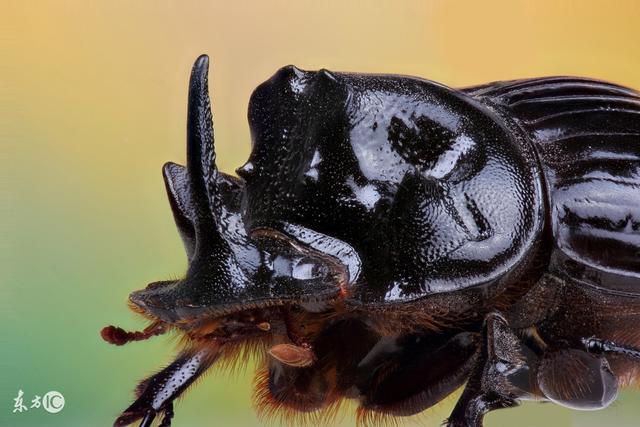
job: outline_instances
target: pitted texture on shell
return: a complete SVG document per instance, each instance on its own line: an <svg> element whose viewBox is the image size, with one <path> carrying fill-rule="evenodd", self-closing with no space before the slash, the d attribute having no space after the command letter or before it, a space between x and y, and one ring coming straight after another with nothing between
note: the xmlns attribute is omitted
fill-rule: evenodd
<svg viewBox="0 0 640 427"><path fill-rule="evenodd" d="M460 92L429 81L408 77L303 71L287 66L256 89L251 99L249 111L253 148L249 161L250 168L241 172L246 181L244 218L248 227L269 226L283 222L297 224L340 239L354 247L363 262L362 275L354 295L362 301L389 302L412 300L432 293L452 291L472 286L493 284L514 278L533 251L542 229L543 217L541 173L533 148L522 132L514 134L501 117L482 104Z"/></svg>

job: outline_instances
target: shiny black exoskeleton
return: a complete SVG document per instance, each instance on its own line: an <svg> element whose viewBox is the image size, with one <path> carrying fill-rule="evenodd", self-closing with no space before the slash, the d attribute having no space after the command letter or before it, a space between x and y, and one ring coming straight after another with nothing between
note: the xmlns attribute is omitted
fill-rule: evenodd
<svg viewBox="0 0 640 427"><path fill-rule="evenodd" d="M170 203L190 264L184 279L154 283L130 296L131 307L152 322L143 332L128 332L110 325L101 332L104 339L117 345L173 330L183 335L183 349L172 364L139 384L134 402L114 423L120 427L140 419L145 427L163 413L162 427L171 424L174 399L220 357L235 358L246 348L256 352L260 361L256 394L259 411L325 411L346 398L359 400L359 421L368 422L384 416L410 415L426 409L466 383L464 391L448 421L448 426L480 426L486 411L515 405L522 399L544 399L579 410L608 407L621 388L640 374L640 334L635 326L640 319L640 93L624 87L590 79L558 77L501 82L458 90L413 77L303 71L288 65L255 90L248 106L253 150L235 178L216 169L207 81L208 58L198 58L191 75L187 129L187 167L168 163L163 169Z"/></svg>

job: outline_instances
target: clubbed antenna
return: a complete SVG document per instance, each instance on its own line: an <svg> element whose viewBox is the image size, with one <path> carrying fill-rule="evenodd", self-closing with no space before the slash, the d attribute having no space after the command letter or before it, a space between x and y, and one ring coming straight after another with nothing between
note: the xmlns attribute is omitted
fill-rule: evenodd
<svg viewBox="0 0 640 427"><path fill-rule="evenodd" d="M142 331L136 331L130 332L118 327L112 325L105 327L101 330L101 337L107 342L114 345L120 346L132 341L140 341L148 339L154 336L163 334L167 331L166 324L159 322L155 322Z"/></svg>

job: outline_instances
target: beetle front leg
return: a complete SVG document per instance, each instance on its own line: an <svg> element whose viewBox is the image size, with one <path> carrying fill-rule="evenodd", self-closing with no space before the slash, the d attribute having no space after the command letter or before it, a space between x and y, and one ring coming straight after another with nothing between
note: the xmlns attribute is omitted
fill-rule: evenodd
<svg viewBox="0 0 640 427"><path fill-rule="evenodd" d="M173 416L173 402L181 393L213 364L220 354L220 343L214 342L211 346L197 350L188 350L181 352L171 364L159 372L142 381L136 389L137 399L115 420L114 427L121 427L129 425L137 420L142 419L140 427L149 427L160 412L165 414L161 426L169 427Z"/></svg>
<svg viewBox="0 0 640 427"><path fill-rule="evenodd" d="M486 413L496 409L512 407L517 405L517 400L521 395L521 391L511 384L511 379L528 372L528 366L519 339L509 327L505 318L500 313L491 313L486 317L483 333L481 355L466 385L464 390L447 422L447 427L481 427L483 423L483 418Z"/></svg>

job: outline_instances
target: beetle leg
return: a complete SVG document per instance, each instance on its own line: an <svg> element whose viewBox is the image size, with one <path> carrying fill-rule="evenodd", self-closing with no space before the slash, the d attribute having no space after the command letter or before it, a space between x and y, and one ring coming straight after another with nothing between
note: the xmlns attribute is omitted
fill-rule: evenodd
<svg viewBox="0 0 640 427"><path fill-rule="evenodd" d="M622 355L634 359L640 359L640 349L628 346L618 344L614 342L600 339L596 337L592 337L588 338L583 338L582 341L587 351L593 354L599 355L612 354Z"/></svg>
<svg viewBox="0 0 640 427"><path fill-rule="evenodd" d="M618 385L617 380L610 368L607 360L600 355L591 354L583 349L563 348L545 352L537 368L537 383L546 398L555 403L572 409L587 410L601 409L607 407L616 399L618 392Z"/></svg>
<svg viewBox="0 0 640 427"><path fill-rule="evenodd" d="M164 417L162 421L158 427L170 427L171 425L171 419L172 421L174 415L173 406L173 402L170 402L164 412Z"/></svg>
<svg viewBox="0 0 640 427"><path fill-rule="evenodd" d="M164 413L164 418L161 425L165 427L170 426L173 415L173 407L172 402L194 381L209 368L219 355L220 344L216 343L210 347L196 351L185 351L179 354L175 360L169 366L152 376L142 381L136 389L137 399L115 420L114 427L121 427L126 426L142 418L141 427L149 427L159 413Z"/></svg>
<svg viewBox="0 0 640 427"><path fill-rule="evenodd" d="M156 415L155 411L148 411L141 422L139 427L151 427L152 424L156 416Z"/></svg>
<svg viewBox="0 0 640 427"><path fill-rule="evenodd" d="M498 313L490 313L485 320L480 357L467 383L463 392L447 422L447 427L481 427L484 414L492 410L517 406L517 399L526 393L511 383L511 378L516 378L528 370L527 359L518 338L509 327L504 317Z"/></svg>
<svg viewBox="0 0 640 427"><path fill-rule="evenodd" d="M417 336L407 340L380 341L359 364L356 379L356 385L362 395L361 406L362 410L404 416L420 412L440 401L461 386L473 368L478 355L479 340L478 333L462 332L444 341L432 336Z"/></svg>

